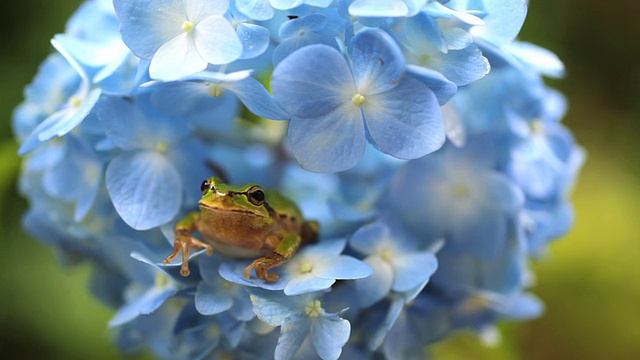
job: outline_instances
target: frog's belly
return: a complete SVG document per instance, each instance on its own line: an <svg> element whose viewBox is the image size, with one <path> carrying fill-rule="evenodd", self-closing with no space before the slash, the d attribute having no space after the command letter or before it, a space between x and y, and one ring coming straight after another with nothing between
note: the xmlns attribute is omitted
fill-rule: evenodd
<svg viewBox="0 0 640 360"><path fill-rule="evenodd" d="M227 257L238 258L256 258L269 255L273 251L266 249L249 249L240 247L233 245L228 245L223 243L213 242L214 251L218 252L222 255Z"/></svg>

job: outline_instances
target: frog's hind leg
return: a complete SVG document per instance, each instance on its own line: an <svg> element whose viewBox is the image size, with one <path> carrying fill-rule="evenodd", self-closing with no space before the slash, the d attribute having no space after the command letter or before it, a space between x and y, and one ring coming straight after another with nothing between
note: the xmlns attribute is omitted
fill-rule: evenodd
<svg viewBox="0 0 640 360"><path fill-rule="evenodd" d="M275 282L280 278L275 272L268 273L269 270L282 264L291 258L298 248L300 244L301 240L300 236L292 232L287 232L277 247L269 256L257 259L247 266L244 274L245 278L250 278L250 273L251 269L255 268L256 274L257 277L268 282Z"/></svg>

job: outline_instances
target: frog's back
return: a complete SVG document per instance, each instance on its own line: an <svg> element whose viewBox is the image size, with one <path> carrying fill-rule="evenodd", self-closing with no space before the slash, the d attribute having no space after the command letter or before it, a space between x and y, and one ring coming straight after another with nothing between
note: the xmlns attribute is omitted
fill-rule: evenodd
<svg viewBox="0 0 640 360"><path fill-rule="evenodd" d="M279 192L272 190L265 190L267 204L274 210L276 219L275 220L279 222L288 222L293 224L295 228L299 228L304 220L301 212L298 206L291 200L283 195Z"/></svg>

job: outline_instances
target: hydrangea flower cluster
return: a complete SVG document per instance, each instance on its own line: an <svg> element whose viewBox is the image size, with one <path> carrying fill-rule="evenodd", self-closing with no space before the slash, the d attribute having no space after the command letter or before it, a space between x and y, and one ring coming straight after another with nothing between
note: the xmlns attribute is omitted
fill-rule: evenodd
<svg viewBox="0 0 640 360"><path fill-rule="evenodd" d="M124 352L145 349L167 359L217 358L226 355L239 359L344 358L422 358L427 346L463 328L492 336L497 320L533 318L542 312L542 303L529 292L533 284L527 263L544 253L548 243L569 230L573 210L567 196L585 156L561 121L567 105L562 95L546 86L542 76L561 77L564 66L551 52L515 39L525 19L528 0L87 0L70 19L64 32L51 39L56 51L45 60L14 114L14 129L24 160L19 187L31 204L23 223L30 233L58 251L65 265L90 261L94 269L90 287L95 296L117 310L109 325L116 329L116 343ZM162 263L173 248L175 224L186 214L197 209L202 181L214 175L236 184L256 183L276 190L299 205L305 218L319 222L319 241L301 248L290 260L274 270L280 280L271 282L243 275L249 261L200 251L190 254L191 275L180 275L181 262Z"/></svg>

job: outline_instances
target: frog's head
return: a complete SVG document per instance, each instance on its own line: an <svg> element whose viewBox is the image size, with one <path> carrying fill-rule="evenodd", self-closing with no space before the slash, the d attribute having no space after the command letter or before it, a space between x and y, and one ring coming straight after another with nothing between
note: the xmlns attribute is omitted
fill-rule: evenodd
<svg viewBox="0 0 640 360"><path fill-rule="evenodd" d="M202 182L201 189L203 195L200 201L200 206L209 209L216 211L245 213L251 215L265 217L269 217L268 205L266 202L266 195L264 190L259 186L255 184L249 184L241 187L228 185L223 182L217 177L212 177Z"/></svg>

